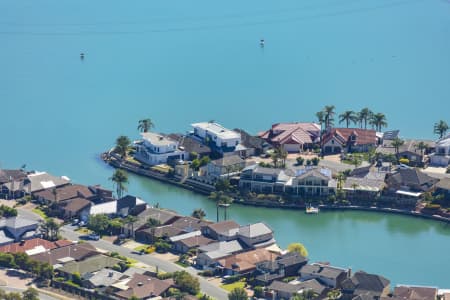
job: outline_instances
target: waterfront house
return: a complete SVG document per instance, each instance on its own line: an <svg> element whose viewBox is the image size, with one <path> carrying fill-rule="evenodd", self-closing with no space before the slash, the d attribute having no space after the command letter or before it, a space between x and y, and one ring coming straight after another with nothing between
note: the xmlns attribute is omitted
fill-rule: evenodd
<svg viewBox="0 0 450 300"><path fill-rule="evenodd" d="M288 185L292 194L299 195L305 197L322 197L327 196L330 194L334 194L337 186L337 182L332 177L331 170L323 168L318 169L316 168L307 168L305 169L301 169L296 171L296 175Z"/></svg>
<svg viewBox="0 0 450 300"><path fill-rule="evenodd" d="M212 149L198 140L188 135L188 136L183 135L179 134L171 134L167 136L173 140L178 141L178 149L183 150L187 153L186 154L185 160L192 160L191 153L195 153L200 157L206 156L210 156L212 151L210 150Z"/></svg>
<svg viewBox="0 0 450 300"><path fill-rule="evenodd" d="M352 198L355 198L359 200L363 200L372 199L380 194L384 188L386 184L385 185L386 172L382 171L377 171L380 169L370 166L356 168L350 172L344 183L343 189L347 191L347 195Z"/></svg>
<svg viewBox="0 0 450 300"><path fill-rule="evenodd" d="M430 162L432 165L446 167L450 164L450 134L444 138L440 140L436 143L435 153L431 154L430 157Z"/></svg>
<svg viewBox="0 0 450 300"><path fill-rule="evenodd" d="M146 202L139 198L132 196L126 196L120 199L108 202L98 204L90 206L88 214L84 213L80 215L83 219L87 219L90 215L104 214L112 216L116 216L125 217L132 213L134 210L143 211L146 206Z"/></svg>
<svg viewBox="0 0 450 300"><path fill-rule="evenodd" d="M317 263L312 263L314 264L309 264L302 267L299 272L301 281L302 280L317 279L318 281L327 286L333 288L340 288L343 281L349 277L349 270L345 269Z"/></svg>
<svg viewBox="0 0 450 300"><path fill-rule="evenodd" d="M235 253L242 252L244 248L242 246L236 239L231 241L224 241L213 243L199 247L199 253L196 259L196 265L200 267L200 268L204 268L215 267L215 263L220 259L231 255Z"/></svg>
<svg viewBox="0 0 450 300"><path fill-rule="evenodd" d="M399 137L400 130L391 130L389 131L385 131L382 136L382 139L380 144L385 145L390 145L392 141L393 140Z"/></svg>
<svg viewBox="0 0 450 300"><path fill-rule="evenodd" d="M332 128L323 135L322 140L323 150L324 154L335 154L345 152L366 152L370 149L376 147L377 143L377 138L375 130L355 128Z"/></svg>
<svg viewBox="0 0 450 300"><path fill-rule="evenodd" d="M177 140L174 140L165 135L151 132L141 132L142 140L135 143L136 148L136 152L134 157L138 160L148 165L154 165L170 163L174 163L180 160L184 160L186 157L186 152L179 148L179 144Z"/></svg>
<svg viewBox="0 0 450 300"><path fill-rule="evenodd" d="M408 300L436 300L438 295L438 289L435 287L417 286L401 285L397 285L394 289L393 293L393 297L397 299Z"/></svg>
<svg viewBox="0 0 450 300"><path fill-rule="evenodd" d="M96 204L107 202L114 200L113 193L112 191L103 187L99 185L94 185L96 186L89 186L89 190L94 194L92 196L87 199L91 201Z"/></svg>
<svg viewBox="0 0 450 300"><path fill-rule="evenodd" d="M210 177L211 179L216 180L223 177L232 176L236 174L242 170L245 166L245 161L239 156L234 154L232 155L228 155L221 158L210 161L206 166L206 173L205 175Z"/></svg>
<svg viewBox="0 0 450 300"><path fill-rule="evenodd" d="M240 189L251 191L251 192L272 194L277 193L281 193L285 192L285 187L286 185L294 174L293 170L285 169L269 168L258 166L260 165L256 164L247 167L243 169L240 176L239 185Z"/></svg>
<svg viewBox="0 0 450 300"><path fill-rule="evenodd" d="M199 231L199 235L190 236L182 238L173 237L169 239L172 243L172 248L175 252L182 253L186 253L193 249L210 244L216 242L215 240L208 238L204 236ZM185 236L192 233L186 233L188 234L183 234L179 236Z"/></svg>
<svg viewBox="0 0 450 300"><path fill-rule="evenodd" d="M323 285L315 279L311 279L306 281L293 283L287 283L280 281L273 281L268 287L268 289L273 295L272 299L278 299L276 300L285 299L289 299L296 294L301 294L307 291L312 291L318 297L326 294L327 287Z"/></svg>
<svg viewBox="0 0 450 300"><path fill-rule="evenodd" d="M73 242L66 240L59 240L55 242L51 242L40 238L35 238L27 240L23 240L19 242L6 245L0 247L0 252L7 253L25 253L31 255L39 253L44 252L60 247L66 246L72 244Z"/></svg>
<svg viewBox="0 0 450 300"><path fill-rule="evenodd" d="M92 202L86 199L82 198L76 198L68 201L61 207L62 215L64 219L79 218L83 215L87 215L89 213Z"/></svg>
<svg viewBox="0 0 450 300"><path fill-rule="evenodd" d="M23 187L24 185L24 181L27 177L26 173L22 170L14 170L0 169L0 198L7 199L15 199L20 198L24 196L24 191Z"/></svg>
<svg viewBox="0 0 450 300"><path fill-rule="evenodd" d="M341 283L342 297L343 300L348 300L352 299L357 296L363 296L364 294L365 300L369 298L374 300L388 295L390 291L390 281L384 277L379 275L374 274L370 274L362 271L357 271L354 275L346 279Z"/></svg>
<svg viewBox="0 0 450 300"><path fill-rule="evenodd" d="M264 286L268 285L275 280L280 280L286 277L297 276L300 269L306 264L308 260L297 252L289 252L282 255L277 256L274 260L270 259L256 264L256 279L259 285Z"/></svg>
<svg viewBox="0 0 450 300"><path fill-rule="evenodd" d="M254 136L246 132L245 130L241 129L234 129L234 131L238 132L241 136L241 144L239 144L246 148L238 153L242 157L258 156L264 153L268 150L269 150L270 146L265 140L257 136Z"/></svg>
<svg viewBox="0 0 450 300"><path fill-rule="evenodd" d="M445 200L450 200L450 178L443 178L439 180L440 181L436 184L435 195L443 194Z"/></svg>
<svg viewBox="0 0 450 300"><path fill-rule="evenodd" d="M398 197L400 203L409 204L414 205L421 195L425 192L431 191L434 187L438 180L438 179L429 176L418 169L414 168L408 169L398 169L396 173L387 175L386 180L387 189L385 190L385 194L394 196Z"/></svg>
<svg viewBox="0 0 450 300"><path fill-rule="evenodd" d="M70 200L70 199L81 198L87 199L95 195L94 194L89 187L83 185L75 184L69 184L60 187L56 187L51 189L48 189L33 193L33 198L37 200L42 203L60 202L64 202Z"/></svg>
<svg viewBox="0 0 450 300"><path fill-rule="evenodd" d="M133 296L143 300L152 299L161 299L160 296L164 296L169 289L174 286L173 279L164 280L160 280L154 277L151 277L147 275L135 273L131 278L124 279L116 283L111 286L114 290L113 295L119 299L123 299L124 300L129 299Z"/></svg>
<svg viewBox="0 0 450 300"><path fill-rule="evenodd" d="M240 225L234 221L230 220L226 220L228 221L224 221L207 225L202 228L202 233L206 236L218 241L229 241L237 238L236 235L239 230Z"/></svg>
<svg viewBox="0 0 450 300"><path fill-rule="evenodd" d="M39 224L39 222L37 221L27 219L17 216L13 217L5 218L0 218L0 245L5 245L9 244L23 240L30 239L36 237Z"/></svg>
<svg viewBox="0 0 450 300"><path fill-rule="evenodd" d="M241 142L241 137L240 133L227 129L221 125L217 123L213 122L202 122L200 123L195 123L191 125L194 129L193 133L193 137L198 139L211 148L215 152L217 152L221 154L229 152L234 152L236 148Z"/></svg>
<svg viewBox="0 0 450 300"><path fill-rule="evenodd" d="M246 247L251 248L255 248L266 247L275 244L275 242L272 229L268 227L265 223L261 222L251 224L240 227L237 233L237 237Z"/></svg>
<svg viewBox="0 0 450 300"><path fill-rule="evenodd" d="M281 147L288 152L301 152L308 149L312 149L314 144L319 142L320 130L320 125L316 123L276 123L268 130L260 133L259 137L267 141L267 142L275 147Z"/></svg>
<svg viewBox="0 0 450 300"><path fill-rule="evenodd" d="M45 172L34 172L36 173L31 173L27 175L27 177L24 182L24 188L25 192L29 194L33 194L37 192L49 189L52 189L66 185L70 184L70 179L65 176L58 177L52 175Z"/></svg>
<svg viewBox="0 0 450 300"><path fill-rule="evenodd" d="M235 254L217 260L217 265L216 267L222 271L222 275L238 275L250 274L256 270L256 265L264 261L271 261L274 254L263 248L253 250Z"/></svg>

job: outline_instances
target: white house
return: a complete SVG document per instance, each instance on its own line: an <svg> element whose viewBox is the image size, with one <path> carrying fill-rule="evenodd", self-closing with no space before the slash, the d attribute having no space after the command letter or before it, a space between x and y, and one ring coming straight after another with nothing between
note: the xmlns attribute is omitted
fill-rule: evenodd
<svg viewBox="0 0 450 300"><path fill-rule="evenodd" d="M193 135L199 138L208 146L212 146L220 152L227 152L234 151L237 145L241 144L241 134L235 131L224 128L223 126L217 123L213 122L203 122L199 123L190 124L194 129Z"/></svg>
<svg viewBox="0 0 450 300"><path fill-rule="evenodd" d="M433 153L430 157L430 161L432 165L442 166L447 167L450 163L450 134L436 143L436 148L435 153Z"/></svg>
<svg viewBox="0 0 450 300"><path fill-rule="evenodd" d="M142 140L136 143L136 148L137 150L135 156L136 159L147 164L152 165L164 164L168 162L168 160L184 160L186 155L185 151L179 149L178 141L170 139L170 138L164 135L150 132L141 132Z"/></svg>

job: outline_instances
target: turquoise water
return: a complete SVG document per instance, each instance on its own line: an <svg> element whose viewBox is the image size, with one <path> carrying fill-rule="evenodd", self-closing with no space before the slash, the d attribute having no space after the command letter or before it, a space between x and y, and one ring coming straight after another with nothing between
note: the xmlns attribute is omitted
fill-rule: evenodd
<svg viewBox="0 0 450 300"><path fill-rule="evenodd" d="M104 1L0 1L0 111L2 126L0 153L1 167L14 168L26 163L29 168L67 175L78 183L111 185L107 179L113 171L98 160L98 155L113 144L114 139L121 133L137 138L137 120L151 116L160 131L185 132L192 122L214 119L229 127L241 127L255 133L279 121L313 121L315 112L327 104L335 104L338 111L368 106L387 115L390 128L401 128L403 136L432 138L432 126L435 121L448 118L450 109L450 2L441 0L418 0L404 1L372 0L258 1L136 1L132 3ZM313 260L326 260L335 264L384 274L396 283L414 283L450 286L447 271L450 266L447 254L450 249L449 228L438 223L397 216L386 216L355 212L321 214L312 218L300 212L247 208L235 205L231 209L232 217L242 223L264 220L273 227L282 246L294 241L303 241L307 246ZM205 207L210 218L214 218L214 206L204 197L132 176L129 191L154 203L186 213L197 207ZM263 50L259 45L259 38L267 40ZM83 62L79 56L81 52L86 53Z"/></svg>

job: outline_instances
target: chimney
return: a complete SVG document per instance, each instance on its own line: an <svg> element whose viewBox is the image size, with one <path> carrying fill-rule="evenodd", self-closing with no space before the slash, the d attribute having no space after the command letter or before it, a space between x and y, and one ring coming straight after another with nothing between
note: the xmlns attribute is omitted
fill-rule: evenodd
<svg viewBox="0 0 450 300"><path fill-rule="evenodd" d="M109 274L109 277L113 277L113 272L109 272L108 276Z"/></svg>
<svg viewBox="0 0 450 300"><path fill-rule="evenodd" d="M348 277L350 278L352 275L352 270L350 266L348 269Z"/></svg>

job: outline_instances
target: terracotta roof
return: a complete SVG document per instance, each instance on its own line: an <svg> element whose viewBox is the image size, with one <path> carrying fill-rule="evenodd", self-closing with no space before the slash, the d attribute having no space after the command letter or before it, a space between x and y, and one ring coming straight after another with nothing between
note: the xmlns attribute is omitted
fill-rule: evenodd
<svg viewBox="0 0 450 300"><path fill-rule="evenodd" d="M355 128L332 128L329 132L325 133L323 137L323 143L326 143L334 137L338 140L343 144L349 141L351 136L354 135L355 137L354 145L367 145L376 144L377 139L375 130Z"/></svg>
<svg viewBox="0 0 450 300"><path fill-rule="evenodd" d="M71 241L63 240L52 242L39 238L35 238L33 239L23 241L25 242L20 242L7 245L0 247L0 252L18 253L22 253L29 250L33 249L39 246L41 246L47 250L51 250L60 247L66 243L72 244L72 242Z"/></svg>
<svg viewBox="0 0 450 300"><path fill-rule="evenodd" d="M320 131L320 126L315 123L279 123L272 125L272 129L259 134L260 137L267 140L268 142L281 145L286 144L308 144L313 143L318 136Z"/></svg>
<svg viewBox="0 0 450 300"><path fill-rule="evenodd" d="M70 199L79 197L82 198L88 198L94 195L90 189L86 186L81 185L77 184L68 185L56 188L56 201L64 201ZM38 192L34 193L34 196L37 197L42 198L49 201L55 201L55 196L52 189L48 189Z"/></svg>
<svg viewBox="0 0 450 300"><path fill-rule="evenodd" d="M269 251L263 248L261 248L254 250L245 252L233 255L227 257L219 260L218 261L222 266L228 269L232 269L240 272L249 271L256 268L256 264L264 261L268 261L274 259Z"/></svg>

